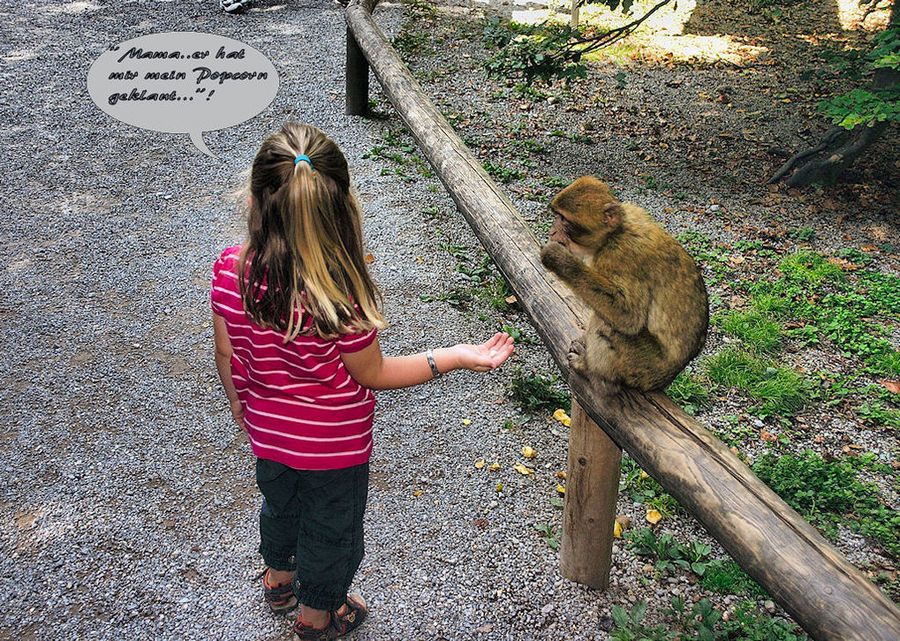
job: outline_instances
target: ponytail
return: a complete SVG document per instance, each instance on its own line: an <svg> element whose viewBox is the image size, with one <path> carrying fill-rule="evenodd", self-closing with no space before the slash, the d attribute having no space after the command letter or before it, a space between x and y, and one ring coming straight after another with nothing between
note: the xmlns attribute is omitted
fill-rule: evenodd
<svg viewBox="0 0 900 641"><path fill-rule="evenodd" d="M286 343L304 331L306 319L310 317L313 331L322 338L332 338L340 334L362 332L387 325L376 302L380 295L369 274L363 258L360 209L349 189L349 174L345 158L335 144L316 128L289 123L264 142L254 162L251 174L251 203L248 223L249 237L241 263L239 277L245 310L258 325L284 330Z"/></svg>

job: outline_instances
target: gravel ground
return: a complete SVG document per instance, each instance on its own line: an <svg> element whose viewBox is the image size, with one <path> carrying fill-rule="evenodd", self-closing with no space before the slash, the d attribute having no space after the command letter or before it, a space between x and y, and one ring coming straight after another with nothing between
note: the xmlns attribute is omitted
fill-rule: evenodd
<svg viewBox="0 0 900 641"><path fill-rule="evenodd" d="M290 115L325 129L345 150L365 209L365 233L392 326L381 335L386 354L487 338L499 324L420 298L452 281L455 262L438 244L478 245L444 193L380 173L381 166L361 157L376 141L374 123L343 115L344 24L340 7L327 2L261 4L237 18L221 13L215 2L171 2L35 2L2 9L3 147L4 190L0 319L2 402L8 417L0 432L4 456L0 466L0 637L12 639L288 639L289 620L270 615L261 601L256 524L258 504L249 445L231 423L213 365L208 289L211 265L223 247L241 241L244 223L232 197L262 138ZM565 428L542 419L532 430L501 430L516 411L502 399L515 362L490 375L457 373L421 388L380 394L367 531L368 553L355 584L373 610L358 639L421 639L482 637L501 639L602 637L596 623L609 598L559 579L556 554L533 531L535 521L558 523L559 511L549 504L564 460ZM101 112L88 97L85 80L90 65L109 45L141 35L175 30L209 32L239 39L269 56L280 73L281 87L275 102L255 119L204 137L219 161L200 155L184 135L161 134L124 125ZM524 478L511 469L526 443L538 451L536 474ZM445 212L441 237L424 227L421 210L436 207ZM473 467L482 458L502 463L498 473ZM547 355L531 349L531 362L549 370ZM394 19L387 7L381 21Z"/></svg>
<svg viewBox="0 0 900 641"><path fill-rule="evenodd" d="M463 246L474 257L479 244L434 178L403 179L365 156L397 118L381 123L343 115L344 24L340 6L323 1L279 4L262 1L244 16L225 16L213 2L34 2L1 9L3 28L2 172L5 177L1 243L0 340L6 357L0 361L0 399L9 417L0 432L4 456L0 464L0 639L287 639L291 620L271 615L261 602L256 524L258 501L248 443L232 424L213 366L207 280L220 249L243 239L243 221L234 197L261 139L290 116L321 127L337 141L348 157L365 212L364 229L391 326L380 336L389 355L486 337L507 321L534 337L524 318L500 317L481 301L467 311L420 299L463 283L442 243ZM559 578L557 553L535 532L535 523L558 529L562 512L551 504L565 460L566 428L547 417L522 417L503 393L516 368L553 371L551 360L540 346L524 345L503 369L484 376L458 372L419 388L379 394L367 527L367 554L355 583L373 612L355 639L606 639L602 628L610 607L643 598L660 608L669 594L695 594L683 576L663 584L643 580L644 565L628 552L616 550L611 590L601 594ZM204 136L219 161L198 154L185 135L160 134L122 124L103 114L88 97L85 81L91 62L109 45L141 35L177 30L215 33L240 40L268 55L280 73L281 88L271 107L243 124ZM537 450L533 475L522 476L512 469L526 444ZM396 5L379 9L379 23L391 31L402 18ZM639 520L644 510L623 496L618 509ZM540 204L517 199L524 215L534 214ZM474 467L480 459L501 464L498 471ZM681 526L697 533L694 522L683 517Z"/></svg>

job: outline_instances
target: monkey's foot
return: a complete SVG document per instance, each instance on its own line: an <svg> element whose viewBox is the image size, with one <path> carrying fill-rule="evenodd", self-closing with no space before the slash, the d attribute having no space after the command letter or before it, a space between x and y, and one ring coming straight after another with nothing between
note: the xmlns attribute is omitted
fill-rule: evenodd
<svg viewBox="0 0 900 641"><path fill-rule="evenodd" d="M587 372L586 353L586 347L583 338L572 340L567 357L569 367L585 376Z"/></svg>

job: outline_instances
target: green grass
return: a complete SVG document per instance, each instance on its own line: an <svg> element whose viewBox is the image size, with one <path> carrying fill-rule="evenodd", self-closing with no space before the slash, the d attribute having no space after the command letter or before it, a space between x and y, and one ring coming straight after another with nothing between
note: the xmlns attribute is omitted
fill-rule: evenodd
<svg viewBox="0 0 900 641"><path fill-rule="evenodd" d="M711 397L707 383L701 378L691 373L689 369L681 371L665 391L674 403L679 405L689 414L694 416L710 405Z"/></svg>
<svg viewBox="0 0 900 641"><path fill-rule="evenodd" d="M753 472L789 504L828 536L833 537L839 524L874 540L892 559L900 558L900 514L886 506L875 483L861 482L857 477L856 466L865 465L866 461L855 463L851 460L826 461L814 452L808 451L800 455L778 457L770 453L760 457L752 466Z"/></svg>
<svg viewBox="0 0 900 641"><path fill-rule="evenodd" d="M707 373L711 380L722 385L734 388L759 402L752 410L762 417L769 416L792 417L804 406L809 398L803 376L793 370L780 366L770 359L731 346L704 361Z"/></svg>
<svg viewBox="0 0 900 641"><path fill-rule="evenodd" d="M832 342L845 356L857 356L865 363L866 371L873 376L894 377L900 376L900 354L883 335L888 331L883 323L891 324L900 313L900 277L863 270L851 277L844 274L841 269L817 253L803 250L782 259L778 266L783 276L773 282L756 283L748 287L754 309L780 320L790 318L805 324L786 331L785 335L803 346L820 343L825 339Z"/></svg>
<svg viewBox="0 0 900 641"><path fill-rule="evenodd" d="M766 313L754 309L749 311L732 310L716 317L713 322L726 333L740 340L747 349L756 352L768 353L776 351L782 346L782 324Z"/></svg>
<svg viewBox="0 0 900 641"><path fill-rule="evenodd" d="M766 592L731 559L710 561L707 565L706 570L700 579L700 584L709 589L721 594L730 595L744 595L756 597L767 597Z"/></svg>

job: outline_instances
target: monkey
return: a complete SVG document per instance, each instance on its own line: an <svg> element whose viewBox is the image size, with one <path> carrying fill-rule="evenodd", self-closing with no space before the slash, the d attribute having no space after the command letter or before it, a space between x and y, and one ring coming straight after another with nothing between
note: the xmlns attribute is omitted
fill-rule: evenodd
<svg viewBox="0 0 900 641"><path fill-rule="evenodd" d="M647 391L665 388L700 350L705 342L709 316L707 294L701 273L695 262L675 239L650 219L645 210L631 203L620 203L612 194L608 186L593 176L585 176L576 180L555 196L549 207L556 217L540 256L542 264L567 284L593 311L583 338L574 340L567 358L572 369L588 378L605 394L614 394L625 386Z"/></svg>

